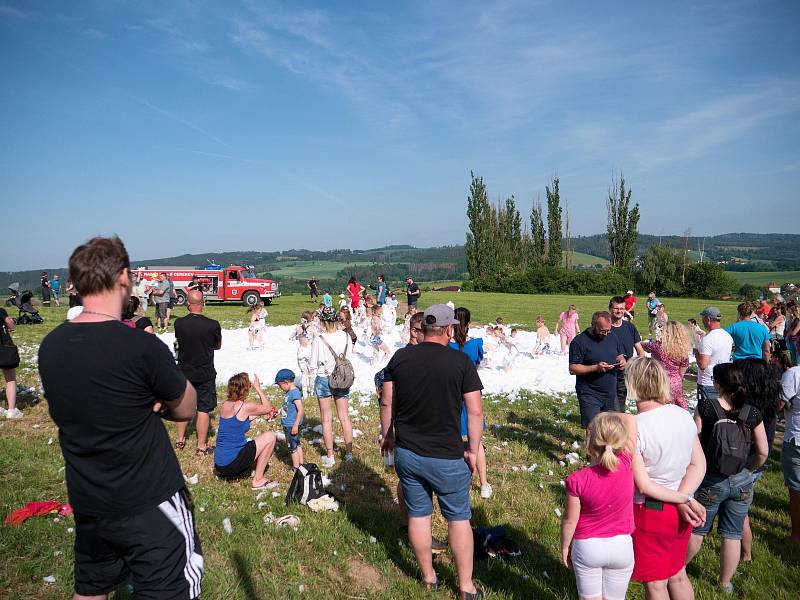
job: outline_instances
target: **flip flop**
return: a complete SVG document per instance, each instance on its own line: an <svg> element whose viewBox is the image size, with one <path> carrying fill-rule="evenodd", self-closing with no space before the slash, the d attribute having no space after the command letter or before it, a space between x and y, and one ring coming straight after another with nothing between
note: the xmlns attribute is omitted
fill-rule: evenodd
<svg viewBox="0 0 800 600"><path fill-rule="evenodd" d="M178 450L182 450L185 448L186 444L186 440L184 439L182 440L176 440L175 444L175 448Z"/></svg>
<svg viewBox="0 0 800 600"><path fill-rule="evenodd" d="M251 486L251 490L256 491L267 490L275 488L279 486L279 483L275 481L266 481L265 483L259 486Z"/></svg>
<svg viewBox="0 0 800 600"><path fill-rule="evenodd" d="M202 456L210 454L212 454L214 450L214 446L206 446L208 447L202 449L197 447L196 452L196 456Z"/></svg>

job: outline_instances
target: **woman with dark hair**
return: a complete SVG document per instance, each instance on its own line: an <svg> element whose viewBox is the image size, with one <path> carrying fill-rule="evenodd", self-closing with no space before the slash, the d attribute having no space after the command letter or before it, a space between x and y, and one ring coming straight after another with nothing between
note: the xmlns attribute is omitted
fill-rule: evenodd
<svg viewBox="0 0 800 600"><path fill-rule="evenodd" d="M704 538L711 530L715 517L719 515L718 534L722 539L720 562L720 583L725 592L732 593L733 587L731 580L740 562L744 523L752 500L754 471L763 465L768 455L768 443L761 411L748 402L743 371L740 365L731 363L720 363L713 368L714 387L719 391L719 399L701 398L696 408L695 421L707 464L706 476L696 494L697 499L707 510L705 525L694 528L687 553L687 565L699 551ZM755 452L737 452L743 443L755 448Z"/></svg>
<svg viewBox="0 0 800 600"><path fill-rule="evenodd" d="M778 409L781 399L781 390L779 381L774 375L768 364L762 359L749 358L734 362L741 370L748 403L758 409L761 413L767 439L768 449L772 447L776 432L778 416ZM748 515L745 519L742 542L742 561L752 561L752 533ZM753 484L760 480L765 470L764 464L753 472ZM755 447L751 447L751 455L756 451ZM751 496L750 503L752 504L753 496Z"/></svg>
<svg viewBox="0 0 800 600"><path fill-rule="evenodd" d="M353 275L351 276L347 285L347 290L351 299L350 305L354 313L358 308L361 302L361 295L365 290Z"/></svg>
<svg viewBox="0 0 800 600"><path fill-rule="evenodd" d="M476 366L480 365L484 355L483 342L482 338L472 338L468 335L471 316L470 311L464 307L459 307L454 310L454 318L460 322L453 327L453 336L448 345L452 349L465 353ZM487 479L487 468L485 450L481 444L477 457L477 471L479 476L481 497L487 499L492 496L493 490ZM465 405L462 401L461 414L461 433L462 439L466 439L468 434L467 429L467 417ZM484 430L487 424L484 419Z"/></svg>
<svg viewBox="0 0 800 600"><path fill-rule="evenodd" d="M270 420L277 414L277 410L272 407L260 384L258 375L251 381L247 373L238 373L229 379L227 389L227 398L220 408L216 447L214 451L215 474L222 479L235 479L253 472L252 490L268 489L276 485L264 476L276 444L276 435L271 431L262 432L253 440L249 440L244 436L249 430L251 420L263 416ZM260 399L259 404L247 402L251 387Z"/></svg>
<svg viewBox="0 0 800 600"><path fill-rule="evenodd" d="M133 328L141 330L151 334L153 333L153 326L152 322L148 317L144 315L139 298L136 296L131 296L128 305L123 309L122 318L122 322Z"/></svg>

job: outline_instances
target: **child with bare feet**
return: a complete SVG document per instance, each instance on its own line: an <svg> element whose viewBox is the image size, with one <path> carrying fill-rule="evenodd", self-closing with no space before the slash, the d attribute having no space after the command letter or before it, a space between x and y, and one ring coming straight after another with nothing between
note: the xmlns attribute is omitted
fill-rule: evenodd
<svg viewBox="0 0 800 600"><path fill-rule="evenodd" d="M281 413L281 422L292 463L292 468L296 470L303 462L303 452L299 435L299 429L304 420L304 406L302 397L294 382L295 374L289 369L282 369L276 374L275 383L285 393Z"/></svg>
<svg viewBox="0 0 800 600"><path fill-rule="evenodd" d="M372 365L389 356L389 347L382 338L383 326L381 313L382 309L380 305L376 305L372 307L372 315L370 325L371 329L370 344L373 349Z"/></svg>

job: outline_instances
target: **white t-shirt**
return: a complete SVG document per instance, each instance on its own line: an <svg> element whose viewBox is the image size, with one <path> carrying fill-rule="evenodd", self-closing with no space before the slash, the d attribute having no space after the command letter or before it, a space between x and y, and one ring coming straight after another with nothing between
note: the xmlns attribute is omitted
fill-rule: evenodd
<svg viewBox="0 0 800 600"><path fill-rule="evenodd" d="M350 344L350 339L347 333L343 331L337 331L332 334L322 333L314 338L312 345L311 360L310 365L312 369L316 369L319 376L326 377L330 375L335 367L335 358L321 338L324 338L337 354L345 352ZM348 349L346 356L351 359L351 353Z"/></svg>
<svg viewBox="0 0 800 600"><path fill-rule="evenodd" d="M703 337L698 346L698 353L705 355L710 357L707 369L698 370L698 384L704 386L713 386L713 370L714 366L721 363L730 362L733 344L733 339L729 333L723 329L719 328L709 332Z"/></svg>
<svg viewBox="0 0 800 600"><path fill-rule="evenodd" d="M642 456L645 467L652 481L676 492L690 462L694 442L697 436L697 428L691 415L684 409L672 404L667 404L661 407L636 415L638 430L638 451ZM634 503L644 503L644 496L636 490L634 496Z"/></svg>
<svg viewBox="0 0 800 600"><path fill-rule="evenodd" d="M787 443L794 441L795 446L800 446L800 366L796 366L787 370L783 375L781 379L781 384L784 400L790 404L785 411L785 417L786 421L784 439Z"/></svg>

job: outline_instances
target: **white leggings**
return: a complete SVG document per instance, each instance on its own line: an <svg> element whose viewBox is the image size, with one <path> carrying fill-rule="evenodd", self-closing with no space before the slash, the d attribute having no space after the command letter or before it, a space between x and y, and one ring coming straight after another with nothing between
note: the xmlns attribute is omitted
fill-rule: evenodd
<svg viewBox="0 0 800 600"><path fill-rule="evenodd" d="M571 556L578 591L580 598L597 598L602 596L606 600L624 600L634 566L634 556L631 535L619 535L609 538L577 539L573 541Z"/></svg>

